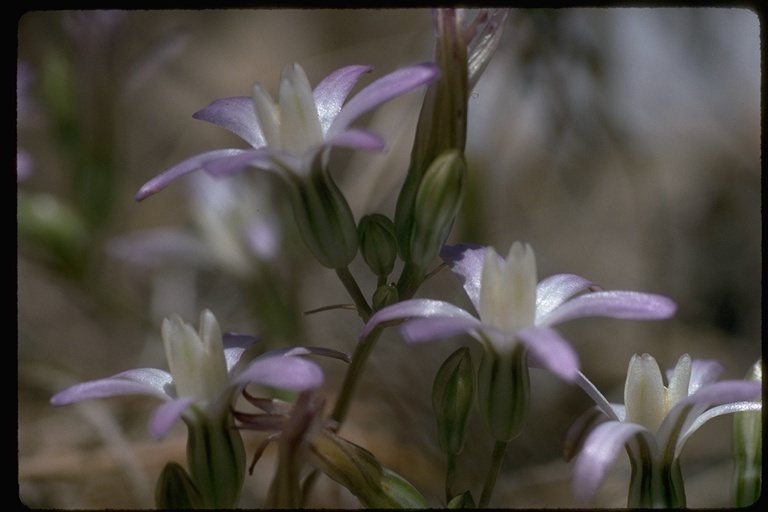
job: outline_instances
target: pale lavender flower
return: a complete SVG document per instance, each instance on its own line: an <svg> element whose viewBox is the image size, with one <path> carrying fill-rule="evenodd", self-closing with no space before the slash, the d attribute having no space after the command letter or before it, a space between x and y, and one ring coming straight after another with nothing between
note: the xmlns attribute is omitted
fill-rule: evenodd
<svg viewBox="0 0 768 512"><path fill-rule="evenodd" d="M573 487L576 498L583 502L592 500L622 448L626 448L633 469L629 487L628 507L686 507L686 500L679 458L685 443L696 430L712 418L729 413L761 410L761 403L754 401L760 398L761 386L760 382L741 380L715 381L724 369L719 362L712 360L692 360L688 354L682 356L673 370L667 372L667 387L663 382L662 375L656 360L647 354L633 356L629 364L624 394L624 405L612 404L579 372L577 382L597 404L598 408L587 412L569 430L566 445L566 458L570 459L578 452L575 462Z"/></svg>
<svg viewBox="0 0 768 512"><path fill-rule="evenodd" d="M251 145L252 149L223 149L206 152L192 157L174 166L152 179L141 188L136 197L139 201L158 192L178 177L203 168L214 175L227 175L250 166L276 173L289 180L304 178L309 175L314 160L320 155L327 158L329 148L336 146L375 151L383 150L386 144L381 137L368 131L350 127L351 123L362 115L388 101L437 79L440 72L433 63L420 63L397 70L375 81L344 103L351 90L362 76L371 70L370 66L356 65L340 68L325 78L312 91L306 75L298 64L286 66L282 71L277 104L258 82L254 87L252 96L235 97L216 100L192 116L218 125L234 133Z"/></svg>
<svg viewBox="0 0 768 512"><path fill-rule="evenodd" d="M422 342L466 333L483 343L487 351L497 354L508 354L522 344L533 358L531 362L546 368L567 381L577 377L578 359L570 344L551 327L564 321L580 317L595 316L641 320L664 319L672 316L677 306L672 300L659 295L627 291L600 291L598 286L584 278L571 274L559 274L548 277L537 284L535 257L530 247L515 241L506 260L499 257L493 248L461 244L444 247L440 255L460 280L477 313L472 313L450 303L431 299L412 299L389 306L374 314L364 328L363 337L380 323L401 319L411 319L400 329L408 342Z"/></svg>
<svg viewBox="0 0 768 512"><path fill-rule="evenodd" d="M195 423L197 413L214 420L228 414L232 399L240 389L250 383L291 390L301 391L318 387L324 381L323 372L317 364L295 355L306 353L297 349L268 352L244 365L237 365L245 349L241 344L224 348L220 328L213 314L207 310L201 314L200 327L197 331L175 314L163 322L162 331L170 371L153 368L142 368L129 370L107 378L77 384L54 395L51 400L52 405L65 405L89 399L136 394L153 396L163 401L150 418L150 431L157 438L161 438L183 417ZM238 343L243 337L236 337Z"/></svg>

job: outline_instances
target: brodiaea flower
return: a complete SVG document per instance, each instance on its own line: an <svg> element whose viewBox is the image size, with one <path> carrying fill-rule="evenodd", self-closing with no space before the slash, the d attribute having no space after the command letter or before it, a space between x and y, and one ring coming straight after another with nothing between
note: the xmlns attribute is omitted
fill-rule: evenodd
<svg viewBox="0 0 768 512"><path fill-rule="evenodd" d="M578 381L596 403L598 408L587 412L570 428L566 445L566 458L570 459L576 452L573 488L578 499L585 502L593 497L622 448L626 448L632 467L628 499L628 507L686 507L686 499L679 459L682 450L689 437L708 420L723 414L761 409L761 403L750 401L760 398L761 384L755 381L737 380L714 382L724 369L719 362L711 360L693 360L686 354L681 357L673 370L667 372L668 386L664 386L661 372L655 359L647 354L633 356L629 364L624 395L624 405L610 404L600 392L580 373Z"/></svg>
<svg viewBox="0 0 768 512"><path fill-rule="evenodd" d="M297 64L286 66L282 71L277 104L259 83L254 86L252 96L217 99L192 117L216 124L234 133L251 145L253 149L223 149L206 152L192 157L172 167L145 184L136 195L141 200L161 190L175 179L190 172L203 168L215 175L229 174L250 166L277 173L288 179L303 178L307 176L316 157L330 147L337 146L368 150L382 150L386 144L382 138L368 131L349 127L351 123L365 113L392 99L438 79L439 70L433 63L422 63L399 69L371 83L344 104L349 92L363 75L371 70L370 66L357 65L340 68L325 78L312 91L304 70Z"/></svg>
<svg viewBox="0 0 768 512"><path fill-rule="evenodd" d="M577 370L577 357L568 343L551 327L561 322L579 317L596 316L642 320L670 318L676 309L674 302L664 296L628 291L591 291L600 288L586 279L572 274L556 274L537 283L535 256L530 246L515 242L506 259L501 259L493 248L468 245L446 246L440 255L459 278L477 313L473 314L448 302L429 299L408 300L385 308L373 315L363 331L364 336L377 324L391 320L413 318L400 329L408 342L420 342L467 333L483 343L486 349L499 354L511 352L518 344L524 345L542 366L567 380L574 380Z"/></svg>

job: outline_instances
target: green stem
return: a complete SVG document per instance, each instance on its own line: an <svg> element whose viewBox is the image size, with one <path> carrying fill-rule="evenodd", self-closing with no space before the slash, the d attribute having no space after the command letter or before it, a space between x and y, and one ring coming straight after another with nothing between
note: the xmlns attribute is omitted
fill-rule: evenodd
<svg viewBox="0 0 768 512"><path fill-rule="evenodd" d="M371 309L367 302L364 295L358 285L348 268L348 267L335 268L337 275L353 300L363 321L366 323L371 314Z"/></svg>
<svg viewBox="0 0 768 512"><path fill-rule="evenodd" d="M445 486L446 499L446 503L449 503L454 496L454 489L453 491L455 477L456 463L456 454L452 454L448 453L447 464Z"/></svg>
<svg viewBox="0 0 768 512"><path fill-rule="evenodd" d="M384 329L384 325L379 325L374 328L364 339L359 342L353 354L351 362L348 368L343 381L339 397L332 412L331 419L341 424L346 416L351 400L363 369L371 352Z"/></svg>
<svg viewBox="0 0 768 512"><path fill-rule="evenodd" d="M406 263L398 280L397 285L399 300L406 300L411 298L415 293L424 280L426 274L425 270L421 267L412 263Z"/></svg>
<svg viewBox="0 0 768 512"><path fill-rule="evenodd" d="M491 463L482 492L479 504L479 508L487 508L491 498L496 482L501 464L508 442L506 441L497 441L494 447Z"/></svg>

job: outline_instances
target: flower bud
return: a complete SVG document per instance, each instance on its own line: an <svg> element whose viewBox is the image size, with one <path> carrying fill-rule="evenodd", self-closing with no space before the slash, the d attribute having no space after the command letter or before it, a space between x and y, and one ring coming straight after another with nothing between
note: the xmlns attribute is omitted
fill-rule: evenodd
<svg viewBox="0 0 768 512"><path fill-rule="evenodd" d="M377 288L373 295L373 308L375 312L387 306L394 304L398 301L398 292L397 287L393 284L384 284Z"/></svg>
<svg viewBox="0 0 768 512"><path fill-rule="evenodd" d="M427 503L423 496L406 480L396 473L385 467L367 450L336 435L327 430L322 430L312 437L311 450L313 463L328 476L349 490L365 508L427 508Z"/></svg>
<svg viewBox="0 0 768 512"><path fill-rule="evenodd" d="M466 175L466 165L462 153L457 150L450 150L440 155L429 167L418 189L414 206L414 222L410 237L410 256L411 262L423 268L427 267L438 254L449 235L463 198Z"/></svg>
<svg viewBox="0 0 768 512"><path fill-rule="evenodd" d="M732 442L734 462L734 468L732 480L732 499L735 507L748 507L757 501L761 493L762 469L762 411L741 411L734 413L733 436ZM762 381L762 358L752 366L746 377L747 380Z"/></svg>
<svg viewBox="0 0 768 512"><path fill-rule="evenodd" d="M188 474L181 465L175 462L169 462L163 469L158 480L155 493L155 500L157 509L177 509L181 510L202 508L202 504L200 495L195 485Z"/></svg>
<svg viewBox="0 0 768 512"><path fill-rule="evenodd" d="M363 258L372 271L379 277L386 277L392 272L397 254L397 242L394 224L386 215L373 213L363 217L358 226L358 236L360 248Z"/></svg>
<svg viewBox="0 0 768 512"><path fill-rule="evenodd" d="M326 170L314 169L306 179L296 183L291 188L291 194L294 217L300 234L306 246L321 265L331 269L344 268L353 260L357 252L357 230L353 214L345 198ZM319 156L315 163L316 167L321 165Z"/></svg>
<svg viewBox="0 0 768 512"><path fill-rule="evenodd" d="M437 423L438 439L440 448L448 455L456 455L462 451L465 440L465 431L473 403L475 374L468 347L462 347L447 358L438 371L433 385L432 396L432 403Z"/></svg>
<svg viewBox="0 0 768 512"><path fill-rule="evenodd" d="M472 496L470 491L466 491L454 497L447 503L446 508L449 509L476 509L477 507Z"/></svg>
<svg viewBox="0 0 768 512"><path fill-rule="evenodd" d="M492 435L495 440L504 442L509 441L516 437L522 430L529 406L530 386L529 370L526 363L526 351L523 346L518 344L509 354L498 354L484 350L478 373L478 399L481 412L484 417Z"/></svg>

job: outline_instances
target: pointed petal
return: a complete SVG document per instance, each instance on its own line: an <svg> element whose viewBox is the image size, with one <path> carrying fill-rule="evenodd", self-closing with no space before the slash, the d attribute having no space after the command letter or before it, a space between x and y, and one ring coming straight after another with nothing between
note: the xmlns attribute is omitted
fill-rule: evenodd
<svg viewBox="0 0 768 512"><path fill-rule="evenodd" d="M570 345L562 336L552 329L546 328L530 328L517 332L517 337L528 347L529 355L534 357L536 362L544 368L549 370L562 379L570 382L576 380L579 367L578 357Z"/></svg>
<svg viewBox="0 0 768 512"><path fill-rule="evenodd" d="M411 320L401 327L401 332L408 343L415 343L429 341L441 338L446 338L464 333L468 333L476 329L484 328L484 325L477 318L470 316L462 317L445 317L423 318Z"/></svg>
<svg viewBox="0 0 768 512"><path fill-rule="evenodd" d="M585 441L582 449L576 459L574 467L573 489L576 497L582 503L589 502L594 496L604 480L606 474L619 454L623 451L624 444L637 435L643 436L651 446L656 447L652 434L639 424L610 421L597 426Z"/></svg>
<svg viewBox="0 0 768 512"><path fill-rule="evenodd" d="M324 134L327 133L329 128L339 113L350 91L364 74L369 72L373 69L372 66L362 65L353 65L341 68L335 71L319 82L313 91L313 98L316 105L321 127Z"/></svg>
<svg viewBox="0 0 768 512"><path fill-rule="evenodd" d="M259 125L254 108L253 98L244 96L219 99L214 101L194 114L193 118L213 123L234 133L239 136L253 147L257 148L266 145L266 141Z"/></svg>
<svg viewBox="0 0 768 512"><path fill-rule="evenodd" d="M321 143L324 139L323 133L321 129L317 110L307 76L301 67L297 64L284 67L281 77L279 91L280 138L281 144L278 149L284 150L300 154L310 147Z"/></svg>
<svg viewBox="0 0 768 512"><path fill-rule="evenodd" d="M170 399L169 391L172 385L172 378L170 373L157 369L143 368L130 370L110 377L78 384L64 390L54 395L51 399L51 404L55 406L65 405L85 400L126 395L150 395L165 400Z"/></svg>
<svg viewBox="0 0 768 512"><path fill-rule="evenodd" d="M591 381L590 382L581 371L577 371L577 375L574 381L577 385L579 385L604 413L613 421L623 421L625 417L625 411L624 406L610 403Z"/></svg>
<svg viewBox="0 0 768 512"><path fill-rule="evenodd" d="M480 311L480 294L482 273L485 255L485 247L477 245L465 244L458 244L451 246L444 246L440 254L441 258L458 278L476 310Z"/></svg>
<svg viewBox="0 0 768 512"><path fill-rule="evenodd" d="M551 326L571 319L590 316L600 316L613 318L643 320L665 319L671 317L676 309L676 304L669 298L659 295L627 291L602 291L579 296L562 304L538 320L537 325L544 326Z"/></svg>
<svg viewBox="0 0 768 512"><path fill-rule="evenodd" d="M150 433L157 439L164 437L167 433L177 422L183 415L183 414L190 406L195 401L195 397L184 397L167 402L157 408L150 419L149 426Z"/></svg>
<svg viewBox="0 0 768 512"><path fill-rule="evenodd" d="M442 301L427 299L413 299L397 303L382 309L374 314L367 323L361 335L361 338L365 337L376 325L393 320L404 319L412 317L443 317L476 318L468 312L452 304Z"/></svg>
<svg viewBox="0 0 768 512"><path fill-rule="evenodd" d="M762 406L761 402L748 401L730 403L714 407L697 416L690 426L677 441L676 457L678 456L689 436L705 423L713 418L721 415L747 411L762 411Z"/></svg>
<svg viewBox="0 0 768 512"><path fill-rule="evenodd" d="M631 358L628 368L624 394L624 402L626 409L626 421L642 424L652 432L656 432L664 419L666 412L666 390L664 386L660 369L656 360L648 354L636 355Z"/></svg>
<svg viewBox="0 0 768 512"><path fill-rule="evenodd" d="M324 146L331 146L346 147L356 149L361 149L371 151L382 151L386 146L385 140L381 137L371 132L357 129L350 129L345 131L331 135L325 142Z"/></svg>
<svg viewBox="0 0 768 512"><path fill-rule="evenodd" d="M162 190L173 181L180 177L189 173L203 168L204 164L210 160L237 155L245 151L240 149L222 149L202 153L187 159L158 175L142 186L136 196L136 201L141 201L152 195L156 194Z"/></svg>
<svg viewBox="0 0 768 512"><path fill-rule="evenodd" d="M384 103L396 97L409 92L421 86L435 81L439 76L439 69L435 64L428 62L401 68L375 81L363 89L353 97L343 107L327 131L327 135L345 131L350 124L362 115Z"/></svg>
<svg viewBox="0 0 768 512"><path fill-rule="evenodd" d="M582 277L572 274L557 274L544 279L538 283L536 293L536 313L537 321L548 314L553 310L572 297L577 294L597 286L596 284Z"/></svg>
<svg viewBox="0 0 768 512"><path fill-rule="evenodd" d="M349 354L339 351L323 347L303 346L295 346L282 349L276 349L265 353L260 357L277 356L288 356L311 355L317 355L341 360L347 363L351 362L351 357Z"/></svg>
<svg viewBox="0 0 768 512"><path fill-rule="evenodd" d="M239 347L229 347L224 349L224 355L226 363L227 373L230 374L235 366L236 366L245 350L245 348Z"/></svg>
<svg viewBox="0 0 768 512"><path fill-rule="evenodd" d="M322 370L317 364L304 358L291 356L271 356L267 357L261 356L253 361L233 379L232 384L237 385L244 385L252 383L282 389L288 389L298 391L302 391L318 387L324 382L324 376Z"/></svg>

